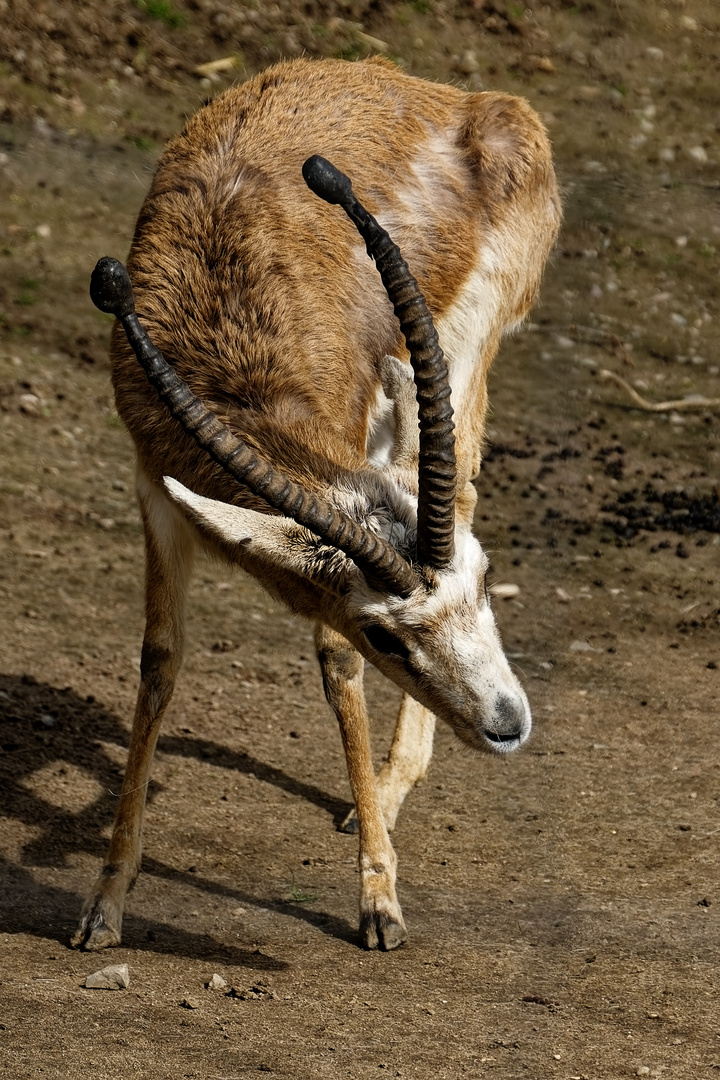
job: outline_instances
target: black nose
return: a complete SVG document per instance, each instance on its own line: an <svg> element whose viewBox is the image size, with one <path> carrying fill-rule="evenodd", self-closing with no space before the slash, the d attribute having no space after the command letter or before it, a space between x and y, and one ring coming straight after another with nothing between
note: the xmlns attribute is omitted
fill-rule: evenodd
<svg viewBox="0 0 720 1080"><path fill-rule="evenodd" d="M486 730L485 735L491 741L499 744L504 743L508 743L516 741L520 736L520 728L519 730L509 733L501 733L490 730Z"/></svg>
<svg viewBox="0 0 720 1080"><path fill-rule="evenodd" d="M521 739L526 725L526 712L524 704L519 696L507 694L498 694L495 700L491 723L485 728L485 735L492 742L500 744L513 742Z"/></svg>

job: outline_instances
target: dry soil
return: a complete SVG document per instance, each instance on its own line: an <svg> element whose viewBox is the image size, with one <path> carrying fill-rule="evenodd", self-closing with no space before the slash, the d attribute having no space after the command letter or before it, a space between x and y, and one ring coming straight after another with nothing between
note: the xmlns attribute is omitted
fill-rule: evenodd
<svg viewBox="0 0 720 1080"><path fill-rule="evenodd" d="M643 411L600 372L610 368L651 401L720 396L717 337L720 230L720 10L716 2L445 0L247 3L224 0L0 0L0 778L0 1077L235 1079L262 1072L292 1080L377 1077L604 1080L641 1074L673 1080L716 1077L720 1068L719 805L720 530L718 409ZM509 761L475 757L441 729L429 779L408 798L394 837L409 944L391 955L364 953L356 937L356 839L336 830L350 803L341 747L314 662L310 629L269 602L252 581L201 563L193 589L187 662L161 739L150 789L143 874L129 900L123 947L97 957L67 947L84 895L101 861L122 777L141 641L142 541L133 495L133 454L113 408L106 357L109 324L87 300L88 272L103 253L124 256L159 147L205 99L284 55L360 56L381 50L416 75L525 94L544 117L554 142L566 209L565 225L531 324L504 345L492 376L492 412L475 524L500 581L519 585L517 597L495 603L507 650L522 673L536 717L532 742ZM388 744L398 694L369 670L377 762ZM130 987L116 992L83 989L84 976L109 962L129 964ZM226 992L204 989L213 972L227 980Z"/></svg>

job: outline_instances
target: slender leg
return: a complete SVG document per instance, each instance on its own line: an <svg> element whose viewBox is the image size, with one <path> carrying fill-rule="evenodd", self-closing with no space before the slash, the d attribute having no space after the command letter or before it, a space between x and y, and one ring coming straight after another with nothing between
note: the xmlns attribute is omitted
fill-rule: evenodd
<svg viewBox="0 0 720 1080"><path fill-rule="evenodd" d="M432 756L435 716L406 693L402 701L388 757L379 772L377 779L378 795L386 827L390 832L395 826L398 813L409 791L426 776ZM341 826L341 830L350 833L357 832L357 817L354 807Z"/></svg>
<svg viewBox="0 0 720 1080"><path fill-rule="evenodd" d="M164 495L141 475L138 481L138 494L145 528L146 548L146 626L141 659L141 680L132 730L127 765L110 842L104 866L83 908L79 925L70 943L90 951L120 944L125 897L139 873L142 849L142 828L148 781L162 717L171 697L182 654L186 592L193 561L194 541L187 523Z"/></svg>
<svg viewBox="0 0 720 1080"><path fill-rule="evenodd" d="M434 715L408 695L404 695L388 757L380 770L377 782L380 801L385 822L390 831L394 828L399 810L408 792L426 776L432 756L435 721Z"/></svg>
<svg viewBox="0 0 720 1080"><path fill-rule="evenodd" d="M316 644L327 698L338 719L345 751L351 788L357 811L359 837L360 899L360 934L364 947L392 950L406 940L406 930L395 890L397 858L391 844L382 814L372 762L368 723L363 688L363 659L344 637L319 623L316 628Z"/></svg>

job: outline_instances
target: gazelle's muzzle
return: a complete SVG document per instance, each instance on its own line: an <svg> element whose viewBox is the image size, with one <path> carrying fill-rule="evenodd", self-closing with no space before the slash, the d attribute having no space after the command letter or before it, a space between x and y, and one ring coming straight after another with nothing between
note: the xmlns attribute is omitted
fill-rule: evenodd
<svg viewBox="0 0 720 1080"><path fill-rule="evenodd" d="M496 753L509 753L520 747L528 738L531 728L531 717L529 707L523 695L510 691L501 691L496 695L491 716L483 725L482 734L489 744L488 749Z"/></svg>

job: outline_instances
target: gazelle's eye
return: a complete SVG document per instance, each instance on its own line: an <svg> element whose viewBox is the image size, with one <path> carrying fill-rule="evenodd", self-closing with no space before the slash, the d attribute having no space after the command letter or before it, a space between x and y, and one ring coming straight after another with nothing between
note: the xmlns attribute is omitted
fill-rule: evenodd
<svg viewBox="0 0 720 1080"><path fill-rule="evenodd" d="M374 624L365 628L363 632L365 636L372 648L381 653L387 655L394 655L406 660L410 656L409 651L402 641L379 624Z"/></svg>

